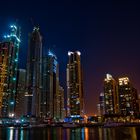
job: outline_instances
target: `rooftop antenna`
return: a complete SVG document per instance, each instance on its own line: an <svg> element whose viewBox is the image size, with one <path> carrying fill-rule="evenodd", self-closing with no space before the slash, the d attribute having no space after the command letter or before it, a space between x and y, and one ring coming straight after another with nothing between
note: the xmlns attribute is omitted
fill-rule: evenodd
<svg viewBox="0 0 140 140"><path fill-rule="evenodd" d="M51 51L49 52L54 51L54 48L57 46L55 45L52 45L51 47L50 45L48 51Z"/></svg>
<svg viewBox="0 0 140 140"><path fill-rule="evenodd" d="M16 19L15 22L15 24L18 28L18 33L17 31L18 35L17 33L19 40L21 36L21 27L18 25L18 21L20 20Z"/></svg>
<svg viewBox="0 0 140 140"><path fill-rule="evenodd" d="M36 24L33 18L32 17L30 18L31 24L32 26L38 28L39 30L39 24Z"/></svg>

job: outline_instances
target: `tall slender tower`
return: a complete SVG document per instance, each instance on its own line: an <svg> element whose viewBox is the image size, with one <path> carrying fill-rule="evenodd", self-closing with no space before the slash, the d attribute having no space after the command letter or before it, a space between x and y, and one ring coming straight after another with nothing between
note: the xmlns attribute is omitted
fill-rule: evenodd
<svg viewBox="0 0 140 140"><path fill-rule="evenodd" d="M16 86L17 76L18 57L19 52L20 38L20 30L17 26L13 25L11 25L10 28L10 34L3 37L5 38L4 40L0 45L0 116L5 117L14 117L15 105Z"/></svg>
<svg viewBox="0 0 140 140"><path fill-rule="evenodd" d="M56 100L57 107L56 105L57 108L56 109L56 115L57 119L62 120L64 119L65 115L64 102L64 91L63 87L59 86L59 91L56 97L57 97Z"/></svg>
<svg viewBox="0 0 140 140"><path fill-rule="evenodd" d="M117 84L115 80L112 76L113 75L107 74L106 73L106 78L104 80L104 92L105 108L105 114L110 114L108 115L113 114L117 114L118 112L118 97Z"/></svg>
<svg viewBox="0 0 140 140"><path fill-rule="evenodd" d="M67 65L67 116L75 117L79 117L83 115L83 108L84 106L83 91L82 77L81 70L81 53L78 51L74 52L69 52L68 51L69 61Z"/></svg>
<svg viewBox="0 0 140 140"><path fill-rule="evenodd" d="M27 94L26 92L26 97L28 97L27 110L27 114L33 116L39 117L40 115L40 104L42 88L42 38L40 34L39 29L38 27L34 27L33 32L30 34L29 39L28 55L27 58L27 71L26 84Z"/></svg>
<svg viewBox="0 0 140 140"><path fill-rule="evenodd" d="M51 118L55 119L57 116L57 97L59 93L59 66L57 61L57 57L49 50L47 54L43 59L43 91L41 103L41 108L42 116L49 118Z"/></svg>

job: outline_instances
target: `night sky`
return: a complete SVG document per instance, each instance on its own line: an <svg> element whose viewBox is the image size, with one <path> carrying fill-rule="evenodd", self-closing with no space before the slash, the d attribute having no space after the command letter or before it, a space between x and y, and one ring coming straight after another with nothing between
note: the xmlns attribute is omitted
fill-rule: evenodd
<svg viewBox="0 0 140 140"><path fill-rule="evenodd" d="M1 38L8 30L8 26L14 22L17 21L21 28L21 38L20 57L20 61L19 68L25 68L26 64L27 51L28 43L28 33L32 31L34 25L39 25L41 33L43 37L43 45L44 51L51 47L56 55L57 55L60 66L60 83L66 88L66 66L68 59L67 52L79 50L81 53L82 65L84 73L84 87L86 110L87 114L92 114L97 112L96 109L98 101L99 94L103 91L103 79L106 73L112 74L115 78L119 76L128 76L134 85L140 93L140 8L140 4L135 2L134 0L117 0L113 1L103 0L96 2L91 2L87 0L84 1L80 0L69 0L61 1L57 0L45 1L45 2L41 0L37 1L29 0L14 0L10 1L6 0L1 0L0 5L0 34Z"/></svg>

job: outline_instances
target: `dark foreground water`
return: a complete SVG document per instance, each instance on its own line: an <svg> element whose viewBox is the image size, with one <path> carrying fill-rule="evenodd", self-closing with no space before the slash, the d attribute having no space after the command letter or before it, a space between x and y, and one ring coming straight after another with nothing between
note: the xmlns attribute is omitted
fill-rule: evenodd
<svg viewBox="0 0 140 140"><path fill-rule="evenodd" d="M88 127L83 128L79 128L65 129L60 127L42 128L35 128L29 129L15 128L11 127L9 128L0 128L0 140L140 140L140 127L129 127L111 128L95 128L91 127L87 128Z"/></svg>

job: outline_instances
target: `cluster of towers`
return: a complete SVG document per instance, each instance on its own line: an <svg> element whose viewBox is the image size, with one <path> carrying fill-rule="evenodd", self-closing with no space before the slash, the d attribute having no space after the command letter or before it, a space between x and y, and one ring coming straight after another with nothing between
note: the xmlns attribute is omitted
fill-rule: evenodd
<svg viewBox="0 0 140 140"><path fill-rule="evenodd" d="M117 79L119 80L115 80L110 74L106 74L106 76L104 80L104 93L101 93L99 99L99 104L97 105L98 109L98 115L102 116L103 115L109 115L109 116L113 115L128 116L138 116L139 114L139 103L137 91L133 86L128 77L122 77Z"/></svg>
<svg viewBox="0 0 140 140"><path fill-rule="evenodd" d="M69 60L67 67L67 95L68 96L64 97L64 90L62 86L60 86L59 79L59 66L56 55L52 51L48 50L46 55L43 52L42 41L42 37L38 27L34 27L33 31L29 36L29 42L27 58L27 64L26 69L18 69L18 60L20 41L20 30L17 26L13 25L10 28L10 34L6 35L4 41L0 43L0 104L0 117L20 117L24 115L29 117L44 118L52 118L57 120L64 119L65 116L81 116L83 111L83 89L81 69L80 53L79 51L73 52L68 52ZM65 109L65 103L64 98L68 99L67 100L67 112Z"/></svg>

